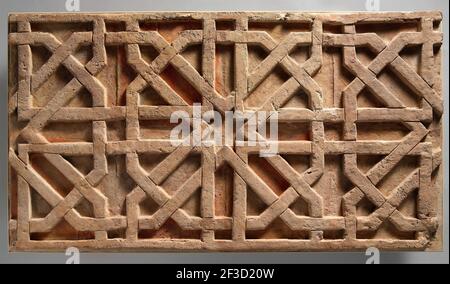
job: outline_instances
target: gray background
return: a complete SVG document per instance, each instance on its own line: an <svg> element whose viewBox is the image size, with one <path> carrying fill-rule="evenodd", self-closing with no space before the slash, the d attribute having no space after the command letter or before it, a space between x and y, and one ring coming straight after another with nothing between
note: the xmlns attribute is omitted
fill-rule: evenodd
<svg viewBox="0 0 450 284"><path fill-rule="evenodd" d="M0 263L65 263L67 257L62 253L8 253L7 225L8 219L7 153L8 149L7 118L8 120L7 85L7 17L9 12L65 12L65 0L0 0L0 19L1 23L0 40L0 150ZM81 0L81 12L97 11L101 12L112 11L287 11L366 11L366 0L186 0ZM366 257L364 253L87 253L81 255L81 263L256 263L365 263ZM444 186L444 221L444 252L440 253L418 252L382 252L381 257L381 263L449 263L448 246L448 177L445 175ZM380 11L388 11L441 10L444 14L444 78L448 78L448 36L449 0L380 0ZM448 93L448 80L444 80L445 113L444 120L444 168L448 169L449 108Z"/></svg>

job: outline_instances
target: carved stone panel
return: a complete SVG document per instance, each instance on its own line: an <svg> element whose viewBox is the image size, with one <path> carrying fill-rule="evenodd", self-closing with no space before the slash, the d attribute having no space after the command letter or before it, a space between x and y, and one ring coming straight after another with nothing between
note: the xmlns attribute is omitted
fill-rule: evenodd
<svg viewBox="0 0 450 284"><path fill-rule="evenodd" d="M441 84L442 14L437 12L391 13L166 13L87 14L11 14L9 20L9 213L10 249L17 251L40 250L62 250L72 246L87 250L301 251L360 250L371 247L387 250L440 250L442 243L442 178L441 155L443 102ZM231 145L174 145L169 137L176 124L171 118L172 113L183 111L195 120L195 108L203 115L213 110L224 116L230 111L246 114L261 111L276 113L278 127L277 154L260 156L261 146L247 146L233 136ZM207 119L200 119L200 127L209 127Z"/></svg>

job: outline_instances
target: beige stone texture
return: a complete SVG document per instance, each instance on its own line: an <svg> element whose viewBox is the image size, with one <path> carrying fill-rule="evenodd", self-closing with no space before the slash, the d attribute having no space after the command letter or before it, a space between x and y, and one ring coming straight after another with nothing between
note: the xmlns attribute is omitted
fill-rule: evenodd
<svg viewBox="0 0 450 284"><path fill-rule="evenodd" d="M440 12L378 13L309 13L199 12L191 13L149 12L143 13L90 14L12 14L9 18L9 226L11 251L59 251L73 246L86 251L348 251L376 247L383 250L442 250L442 121L443 109L441 64L442 16ZM278 156L259 157L259 146L173 146L169 140L171 112L182 110L193 114L193 103L202 103L202 111L277 111L279 126Z"/></svg>

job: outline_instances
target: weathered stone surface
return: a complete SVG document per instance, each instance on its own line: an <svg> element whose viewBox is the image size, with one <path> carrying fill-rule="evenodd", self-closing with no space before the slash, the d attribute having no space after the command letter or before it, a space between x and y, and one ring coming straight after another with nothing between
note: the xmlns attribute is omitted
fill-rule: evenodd
<svg viewBox="0 0 450 284"><path fill-rule="evenodd" d="M258 251L355 250L373 247L389 250L440 250L442 243L442 213L441 120L443 109L441 86L441 14L437 12L408 13L166 13L108 14L14 14L10 16L9 157L10 250L61 250L71 246L89 250L179 250ZM278 111L279 129L279 155L259 158L257 146L172 146L168 140L170 113L183 110L192 115L194 102L202 103L202 110Z"/></svg>

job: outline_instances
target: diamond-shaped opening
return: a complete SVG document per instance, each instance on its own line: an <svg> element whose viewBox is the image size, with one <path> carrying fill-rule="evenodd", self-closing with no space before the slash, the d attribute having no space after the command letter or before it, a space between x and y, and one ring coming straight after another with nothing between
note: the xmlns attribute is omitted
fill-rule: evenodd
<svg viewBox="0 0 450 284"><path fill-rule="evenodd" d="M215 216L225 216L232 217L233 200L234 180L234 170L226 163L215 171L215 192L214 190L215 198Z"/></svg>
<svg viewBox="0 0 450 284"><path fill-rule="evenodd" d="M249 165L262 180L272 189L275 194L280 195L287 189L290 185L280 173L264 158L259 157L259 155L249 155L248 162Z"/></svg>

